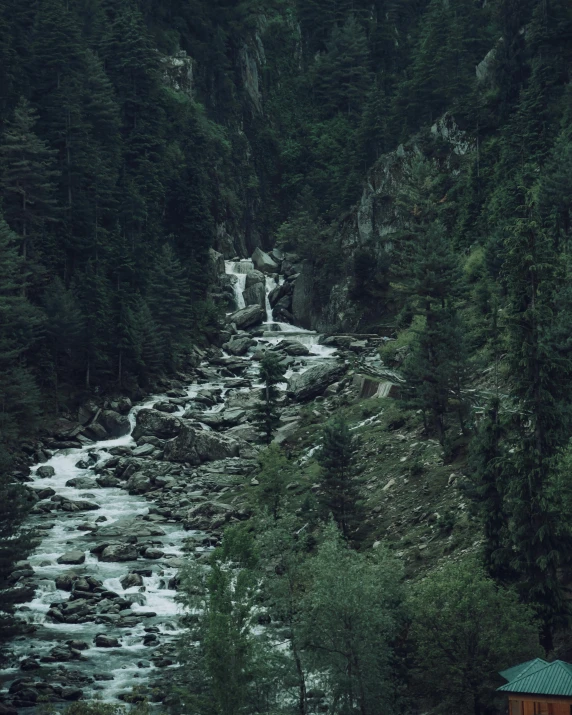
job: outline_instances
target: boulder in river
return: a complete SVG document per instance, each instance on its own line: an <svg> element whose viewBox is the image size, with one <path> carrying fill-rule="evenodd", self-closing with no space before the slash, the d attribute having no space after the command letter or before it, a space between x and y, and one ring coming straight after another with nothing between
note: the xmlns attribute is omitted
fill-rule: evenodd
<svg viewBox="0 0 572 715"><path fill-rule="evenodd" d="M130 422L128 417L112 410L103 410L98 417L98 422L103 426L109 435L113 438L117 438L125 435L129 433L131 428Z"/></svg>
<svg viewBox="0 0 572 715"><path fill-rule="evenodd" d="M93 489L97 488L97 484L95 480L91 478L87 477L76 477L67 481L65 484L66 487L72 487L78 489Z"/></svg>
<svg viewBox="0 0 572 715"><path fill-rule="evenodd" d="M185 425L177 438L165 444L165 459L176 462L188 462L193 464L239 456L239 446L236 441L215 433L196 429Z"/></svg>
<svg viewBox="0 0 572 715"><path fill-rule="evenodd" d="M169 439L174 437L181 431L182 423L178 417L152 409L142 409L137 413L136 424L133 433L133 437L136 441L145 435L158 437L164 439Z"/></svg>
<svg viewBox="0 0 572 715"><path fill-rule="evenodd" d="M257 305L264 309L266 304L266 297L265 284L261 283L256 283L247 288L243 293L244 300L246 306Z"/></svg>
<svg viewBox="0 0 572 715"><path fill-rule="evenodd" d="M65 553L57 559L58 564L75 565L79 565L85 563L85 552L78 550L73 550Z"/></svg>
<svg viewBox="0 0 572 715"><path fill-rule="evenodd" d="M141 472L136 472L129 477L126 486L126 488L130 494L143 494L152 490L153 488L150 477Z"/></svg>
<svg viewBox="0 0 572 715"><path fill-rule="evenodd" d="M287 392L289 396L298 401L304 401L316 396L322 394L327 387L338 380L346 372L347 368L345 364L339 362L329 361L313 366L304 372L293 375L288 382Z"/></svg>
<svg viewBox="0 0 572 715"><path fill-rule="evenodd" d="M260 305L250 305L230 315L227 320L228 323L234 323L239 329L243 329L263 323L266 317L266 313Z"/></svg>
<svg viewBox="0 0 572 715"><path fill-rule="evenodd" d="M142 576L138 573L130 572L121 578L120 582L124 590L134 587L138 587L143 586L143 580Z"/></svg>
<svg viewBox="0 0 572 715"><path fill-rule="evenodd" d="M115 638L108 636L104 634L97 634L94 641L96 647L105 648L120 647L119 641Z"/></svg>
<svg viewBox="0 0 572 715"><path fill-rule="evenodd" d="M249 337L239 337L232 340L228 343L226 343L223 347L226 351L235 356L242 356L246 354L250 348L256 344L254 340Z"/></svg>
<svg viewBox="0 0 572 715"><path fill-rule="evenodd" d="M36 471L37 477L42 478L52 478L55 474L55 470L52 466L44 465L39 467Z"/></svg>
<svg viewBox="0 0 572 715"><path fill-rule="evenodd" d="M278 270L278 263L269 255L257 247L252 256L252 262L257 270L263 273L276 273Z"/></svg>
<svg viewBox="0 0 572 715"><path fill-rule="evenodd" d="M138 552L135 546L131 544L108 544L103 550L100 555L100 560L106 562L114 562L133 561L138 559Z"/></svg>
<svg viewBox="0 0 572 715"><path fill-rule="evenodd" d="M245 286L246 290L256 284L265 284L265 275L261 272L257 270L253 270L248 272L246 276Z"/></svg>
<svg viewBox="0 0 572 715"><path fill-rule="evenodd" d="M135 517L125 517L99 529L97 533L98 538L110 539L135 537L136 538L143 538L153 536L161 536L165 535L164 530L159 526L148 521L144 521Z"/></svg>

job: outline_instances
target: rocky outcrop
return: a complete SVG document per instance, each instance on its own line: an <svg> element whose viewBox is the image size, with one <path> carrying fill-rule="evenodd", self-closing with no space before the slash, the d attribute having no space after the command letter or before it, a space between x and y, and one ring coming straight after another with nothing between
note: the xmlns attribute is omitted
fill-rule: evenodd
<svg viewBox="0 0 572 715"><path fill-rule="evenodd" d="M261 324L265 320L266 316L265 312L261 306L257 305L252 305L231 314L227 319L228 323L233 324L233 323L240 329L244 329Z"/></svg>
<svg viewBox="0 0 572 715"><path fill-rule="evenodd" d="M165 458L171 461L188 463L196 465L203 462L219 460L239 456L239 443L215 433L201 430L185 425L178 437L166 444L165 449Z"/></svg>
<svg viewBox="0 0 572 715"><path fill-rule="evenodd" d="M292 376L288 382L287 393L290 397L297 401L304 401L322 394L329 385L337 381L347 371L347 366L342 363L331 361L332 362L322 363L312 367L302 373L298 373Z"/></svg>
<svg viewBox="0 0 572 715"><path fill-rule="evenodd" d="M245 288L249 288L257 284L265 284L265 276L261 271L255 270L249 271L246 276Z"/></svg>
<svg viewBox="0 0 572 715"><path fill-rule="evenodd" d="M98 422L102 425L111 438L117 438L129 434L131 427L128 417L112 410L103 410L98 417Z"/></svg>

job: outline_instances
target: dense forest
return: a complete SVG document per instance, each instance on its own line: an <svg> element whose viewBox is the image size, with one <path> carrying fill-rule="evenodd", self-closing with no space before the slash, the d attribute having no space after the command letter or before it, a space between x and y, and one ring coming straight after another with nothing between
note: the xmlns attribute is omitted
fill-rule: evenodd
<svg viewBox="0 0 572 715"><path fill-rule="evenodd" d="M226 310L213 261L213 250L230 259L277 247L309 268L314 284L313 309L320 312L337 298L333 286L345 284L344 309L360 316L354 331L391 336L378 353L404 380L394 422L414 424L441 449L441 464L460 466L467 476L462 488L482 538L477 552L449 560L426 579L406 578L392 544L373 542L358 466L359 445L340 414L320 431L314 473L322 496L298 502L288 490L297 470L291 454L273 445L261 452L250 520L227 530L206 571L193 563L184 571L179 598L189 609L180 654L184 677L168 702L175 711L217 715L259 712L309 712L317 689L332 694L331 713L415 712L419 703L442 713L467 706L477 715L499 711L492 692L496 671L542 653L569 657L572 524L572 262L572 6L568 0L32 0L0 0L0 587L5 596L0 631L14 634L10 572L30 550L35 536L22 528L31 504L11 473L35 452L24 448L58 418L73 416L86 400L127 395L137 400L194 365L190 349L220 345ZM396 229L350 245L347 227L381 175L390 187L381 200ZM267 358L260 369L267 396L256 417L269 444L279 421L279 390L285 371ZM259 634L261 601L281 627L284 649ZM388 157L407 157L393 175Z"/></svg>

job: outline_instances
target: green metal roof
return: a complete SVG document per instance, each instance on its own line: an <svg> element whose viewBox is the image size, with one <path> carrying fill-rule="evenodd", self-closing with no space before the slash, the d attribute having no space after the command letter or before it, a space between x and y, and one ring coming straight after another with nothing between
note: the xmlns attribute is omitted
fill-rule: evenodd
<svg viewBox="0 0 572 715"><path fill-rule="evenodd" d="M506 684L500 687L497 691L525 694L572 697L572 665L559 660L543 665L539 658L537 661L530 661L515 668L520 668L520 672ZM502 672L512 674L513 668Z"/></svg>
<svg viewBox="0 0 572 715"><path fill-rule="evenodd" d="M548 662L539 658L537 658L499 672L499 674L509 682L526 674L530 674L535 671L548 665Z"/></svg>

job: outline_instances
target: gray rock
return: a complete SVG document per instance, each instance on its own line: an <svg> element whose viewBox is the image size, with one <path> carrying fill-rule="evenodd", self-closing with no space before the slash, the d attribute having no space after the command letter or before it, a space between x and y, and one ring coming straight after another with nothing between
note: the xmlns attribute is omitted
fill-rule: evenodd
<svg viewBox="0 0 572 715"><path fill-rule="evenodd" d="M135 448L131 454L135 457L146 457L151 455L155 451L155 447L151 444L147 443L148 444L143 444Z"/></svg>
<svg viewBox="0 0 572 715"><path fill-rule="evenodd" d="M293 290L292 284L288 282L284 282L283 284L275 287L269 294L269 302L272 307L276 306L279 301L285 297L291 295Z"/></svg>
<svg viewBox="0 0 572 715"><path fill-rule="evenodd" d="M231 354L237 356L242 356L246 354L250 348L256 344L257 342L248 337L241 337L230 341L223 346L224 349Z"/></svg>
<svg viewBox="0 0 572 715"><path fill-rule="evenodd" d="M96 478L96 483L102 488L113 488L121 486L121 481L117 478L111 475L103 475L103 476Z"/></svg>
<svg viewBox="0 0 572 715"><path fill-rule="evenodd" d="M329 385L337 381L346 372L347 368L344 364L338 362L330 361L329 362L321 363L312 367L303 373L296 374L291 377L288 383L287 392L289 396L298 401L304 401L316 396L322 394Z"/></svg>
<svg viewBox="0 0 572 715"><path fill-rule="evenodd" d="M131 399L125 396L119 398L112 403L112 408L118 412L123 415L127 415L132 408L132 404Z"/></svg>
<svg viewBox="0 0 572 715"><path fill-rule="evenodd" d="M176 413L178 409L177 405L170 402L160 402L154 404L153 409L166 413L171 414Z"/></svg>
<svg viewBox="0 0 572 715"><path fill-rule="evenodd" d="M214 277L221 276L225 274L225 262L224 255L211 248L209 250L209 257L211 269L212 273Z"/></svg>
<svg viewBox="0 0 572 715"><path fill-rule="evenodd" d="M85 429L85 434L92 439L97 441L100 440L108 440L109 436L103 425L96 422Z"/></svg>
<svg viewBox="0 0 572 715"><path fill-rule="evenodd" d="M143 538L153 536L162 536L166 534L161 527L150 522L141 520L134 517L127 517L118 520L111 524L100 528L97 533L98 538L107 539L126 538L130 537Z"/></svg>
<svg viewBox="0 0 572 715"><path fill-rule="evenodd" d="M100 560L106 562L120 562L137 560L138 556L138 552L135 546L131 544L110 544L103 549L100 556Z"/></svg>
<svg viewBox="0 0 572 715"><path fill-rule="evenodd" d="M51 466L45 465L39 467L36 471L36 475L40 478L52 478L55 474L55 469Z"/></svg>
<svg viewBox="0 0 572 715"><path fill-rule="evenodd" d="M74 500L63 499L60 504L62 510L69 512L88 511L92 511L97 510L100 508L98 504L82 499Z"/></svg>
<svg viewBox="0 0 572 715"><path fill-rule="evenodd" d="M141 575L137 573L130 573L121 578L120 582L124 590L134 587L138 587L143 586L143 579Z"/></svg>
<svg viewBox="0 0 572 715"><path fill-rule="evenodd" d="M261 283L255 283L244 291L243 294L246 306L257 305L264 309L266 304L266 297L265 284Z"/></svg>
<svg viewBox="0 0 572 715"><path fill-rule="evenodd" d="M263 273L276 273L278 270L278 263L269 255L257 247L252 256L252 260L254 265L257 270Z"/></svg>
<svg viewBox="0 0 572 715"><path fill-rule="evenodd" d="M141 472L136 472L127 480L126 488L130 494L144 494L153 489L150 477Z"/></svg>
<svg viewBox="0 0 572 715"><path fill-rule="evenodd" d="M99 634L95 636L94 642L96 647L105 648L120 647L120 644L117 638L110 637L104 634Z"/></svg>
<svg viewBox="0 0 572 715"><path fill-rule="evenodd" d="M65 553L57 559L58 564L75 565L79 565L85 563L85 552L78 550L73 550Z"/></svg>
<svg viewBox="0 0 572 715"><path fill-rule="evenodd" d="M293 340L284 340L275 346L275 350L279 350L284 351L287 355L292 356L306 356L311 353L307 347L297 340L291 339Z"/></svg>
<svg viewBox="0 0 572 715"><path fill-rule="evenodd" d="M179 436L165 445L165 459L177 462L187 462L194 464L239 456L239 446L236 441L215 433L196 429L185 425Z"/></svg>
<svg viewBox="0 0 572 715"><path fill-rule="evenodd" d="M88 477L77 477L69 480L65 483L65 487L72 487L78 489L92 489L97 488L96 480Z"/></svg>
<svg viewBox="0 0 572 715"><path fill-rule="evenodd" d="M261 284L265 285L265 277L263 273L257 270L253 270L248 272L246 278L245 288L247 289L251 287L256 284Z"/></svg>
<svg viewBox="0 0 572 715"><path fill-rule="evenodd" d="M230 315L227 319L227 323L234 323L239 329L243 329L249 327L260 324L266 319L266 312L258 305L251 305Z"/></svg>
<svg viewBox="0 0 572 715"><path fill-rule="evenodd" d="M98 417L98 422L103 426L109 435L113 438L117 438L129 434L131 427L128 417L112 410L103 410Z"/></svg>
<svg viewBox="0 0 572 715"><path fill-rule="evenodd" d="M136 424L133 433L133 437L136 441L145 435L158 437L164 439L169 439L174 437L180 432L182 425L181 420L176 416L167 414L151 409L142 409L137 413Z"/></svg>

